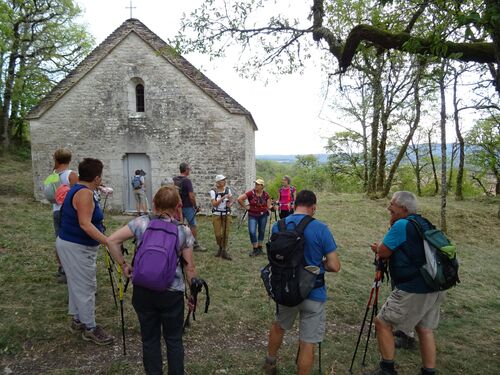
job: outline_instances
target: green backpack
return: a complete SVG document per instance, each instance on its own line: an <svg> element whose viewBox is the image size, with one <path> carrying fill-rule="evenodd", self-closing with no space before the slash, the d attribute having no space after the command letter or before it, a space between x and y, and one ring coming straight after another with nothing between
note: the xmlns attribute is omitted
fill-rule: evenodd
<svg viewBox="0 0 500 375"><path fill-rule="evenodd" d="M56 203L56 199L55 198L57 189L62 183L60 176L61 173L59 173L54 170L44 181L44 195L47 200L51 203Z"/></svg>
<svg viewBox="0 0 500 375"><path fill-rule="evenodd" d="M418 221L411 218L407 219L416 227L417 231L422 239L424 244L426 263L420 266L420 272L427 285L435 291L439 291L446 290L461 282L458 275L459 265L456 254L456 248L441 230L435 228L423 231L422 227Z"/></svg>

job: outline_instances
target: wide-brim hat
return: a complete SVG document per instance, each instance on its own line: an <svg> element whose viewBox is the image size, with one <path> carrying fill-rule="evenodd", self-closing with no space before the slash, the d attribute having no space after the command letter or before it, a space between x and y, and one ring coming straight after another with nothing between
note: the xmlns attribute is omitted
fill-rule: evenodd
<svg viewBox="0 0 500 375"><path fill-rule="evenodd" d="M263 186L265 185L265 181L263 179L259 178L260 179L257 179L253 182L256 184L263 185Z"/></svg>
<svg viewBox="0 0 500 375"><path fill-rule="evenodd" d="M215 182L218 182L226 179L226 177L224 175L220 174L218 175L216 175L215 180Z"/></svg>

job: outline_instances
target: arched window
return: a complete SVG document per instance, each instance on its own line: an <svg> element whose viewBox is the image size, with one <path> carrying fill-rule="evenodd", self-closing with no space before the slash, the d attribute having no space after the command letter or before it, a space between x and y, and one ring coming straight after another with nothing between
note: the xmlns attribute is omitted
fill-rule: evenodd
<svg viewBox="0 0 500 375"><path fill-rule="evenodd" d="M135 88L136 104L136 112L144 112L145 108L144 95L144 86L141 84L137 84Z"/></svg>

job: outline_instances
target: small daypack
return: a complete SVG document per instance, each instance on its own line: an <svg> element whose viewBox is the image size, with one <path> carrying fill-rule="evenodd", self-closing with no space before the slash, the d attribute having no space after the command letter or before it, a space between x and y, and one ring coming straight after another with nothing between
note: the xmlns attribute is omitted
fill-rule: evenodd
<svg viewBox="0 0 500 375"><path fill-rule="evenodd" d="M63 183L61 179L61 175L66 171L58 172L54 170L44 181L44 196L50 203L55 204L61 205L66 195L69 190L69 186Z"/></svg>
<svg viewBox="0 0 500 375"><path fill-rule="evenodd" d="M217 189L213 188L212 191L214 192L215 196L215 200L216 200L225 195L229 194L229 187L226 186L223 192L218 192ZM223 211L219 211L222 212L226 212L226 213L231 211L229 207L228 208L226 204L226 209ZM219 212L217 208L218 207L212 207L212 212Z"/></svg>
<svg viewBox="0 0 500 375"><path fill-rule="evenodd" d="M178 238L178 229L177 224L160 219L155 218L150 220L149 224L143 234L134 256L133 265L132 280L133 284L139 286L156 291L166 291L174 280L179 259L177 252Z"/></svg>
<svg viewBox="0 0 500 375"><path fill-rule="evenodd" d="M142 184L141 180L141 176L140 176L137 175L132 178L131 184L134 190L137 190L141 188Z"/></svg>
<svg viewBox="0 0 500 375"><path fill-rule="evenodd" d="M456 255L456 248L441 230L437 229L431 224L431 229L424 231L420 223L416 220L412 218L408 218L409 222L414 225L423 241L426 262L418 268L427 285L435 291L441 291L446 290L461 282L458 275L459 264Z"/></svg>
<svg viewBox="0 0 500 375"><path fill-rule="evenodd" d="M279 220L278 225L279 231L272 234L270 240L266 245L269 264L261 270L261 276L265 287L270 297L279 304L287 306L295 306L304 301L313 289L324 285L324 274L319 275L320 269L315 266L306 266L304 254L305 239L303 235L304 231L308 224L315 219L310 216L306 216L292 229L287 229L285 219Z"/></svg>

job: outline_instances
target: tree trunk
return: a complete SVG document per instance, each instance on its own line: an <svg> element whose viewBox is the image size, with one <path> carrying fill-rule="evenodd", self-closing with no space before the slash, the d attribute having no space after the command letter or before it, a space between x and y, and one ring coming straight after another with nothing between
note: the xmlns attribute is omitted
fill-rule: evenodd
<svg viewBox="0 0 500 375"><path fill-rule="evenodd" d="M368 195L374 195L376 192L376 182L378 159L378 134L381 110L382 110L383 96L383 90L379 74L375 74L373 84L374 88L373 101L373 116L371 128L371 137L370 160L370 164L368 182ZM376 65L380 67L380 64Z"/></svg>
<svg viewBox="0 0 500 375"><path fill-rule="evenodd" d="M441 146L441 200L440 223L440 227L445 233L447 229L446 216L447 192L446 168L447 168L446 161L447 157L446 153L447 149L446 144L446 109L445 86L445 72L446 66L444 61L442 64L442 70L439 79L440 99L441 103L440 118Z"/></svg>
<svg viewBox="0 0 500 375"><path fill-rule="evenodd" d="M388 131L388 115L384 113L382 107L381 126L381 130L379 146L378 166L377 181L376 185L377 187L377 191L383 192L384 188L385 180L385 170L387 162L386 154Z"/></svg>
<svg viewBox="0 0 500 375"><path fill-rule="evenodd" d="M460 125L457 94L458 75L456 72L454 78L453 95L454 115L455 129L458 142L459 162L456 181L455 199L458 201L462 201L464 199L463 194L463 178L464 174L465 154L465 144L464 139L461 132Z"/></svg>
<svg viewBox="0 0 500 375"><path fill-rule="evenodd" d="M420 161L419 148L419 144L415 149L415 154L416 162L415 160L416 165L415 166L416 184L417 192L417 196L422 196L421 185L421 176Z"/></svg>
<svg viewBox="0 0 500 375"><path fill-rule="evenodd" d="M13 30L13 40L12 49L9 57L9 61L7 70L7 74L3 96L2 113L0 120L0 127L3 138L4 149L7 150L10 143L10 134L9 119L13 88L14 84L16 64L19 56L20 39L19 30L19 24L15 23Z"/></svg>
<svg viewBox="0 0 500 375"><path fill-rule="evenodd" d="M415 117L414 118L413 123L410 127L410 130L398 153L394 162L392 165L386 180L383 192L383 197L385 197L389 194L393 179L395 175L400 162L405 154L408 146L411 141L416 130L420 122L421 112L421 102L419 92L419 88L420 80L423 70L423 65L420 65L415 77L414 88Z"/></svg>
<svg viewBox="0 0 500 375"><path fill-rule="evenodd" d="M435 188L433 196L437 194L439 190L439 186L438 181L437 174L432 147L431 136L431 130L429 130L428 135L428 142L429 154L431 162L434 182Z"/></svg>
<svg viewBox="0 0 500 375"><path fill-rule="evenodd" d="M447 192L451 191L452 187L453 171L454 162L455 160L458 149L458 145L456 142L452 144L452 148L450 161L449 165L450 165L448 180Z"/></svg>

